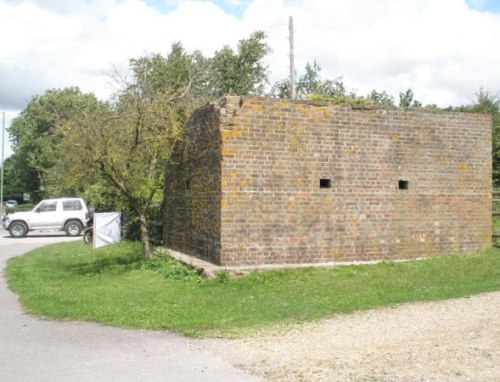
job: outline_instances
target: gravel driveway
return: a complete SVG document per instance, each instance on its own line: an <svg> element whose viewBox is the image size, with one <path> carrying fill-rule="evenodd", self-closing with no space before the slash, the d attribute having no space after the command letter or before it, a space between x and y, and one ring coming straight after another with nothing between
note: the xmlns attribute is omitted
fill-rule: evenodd
<svg viewBox="0 0 500 382"><path fill-rule="evenodd" d="M227 341L207 340L206 346L235 365L273 381L492 381L500 381L500 291L459 299L436 302L414 303L345 315L340 315L318 322L275 328L263 331L249 338Z"/></svg>

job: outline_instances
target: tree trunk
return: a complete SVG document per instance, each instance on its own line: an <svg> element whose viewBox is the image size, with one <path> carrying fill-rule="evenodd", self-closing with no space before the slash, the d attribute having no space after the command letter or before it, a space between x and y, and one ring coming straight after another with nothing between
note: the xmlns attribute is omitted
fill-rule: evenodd
<svg viewBox="0 0 500 382"><path fill-rule="evenodd" d="M146 259L150 260L151 259L153 254L151 249L149 233L146 216L143 212L139 213L140 233L142 246Z"/></svg>

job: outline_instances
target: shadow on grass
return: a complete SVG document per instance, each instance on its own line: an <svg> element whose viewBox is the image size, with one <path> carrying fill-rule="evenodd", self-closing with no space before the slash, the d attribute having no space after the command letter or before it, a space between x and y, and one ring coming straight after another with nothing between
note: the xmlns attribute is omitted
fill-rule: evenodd
<svg viewBox="0 0 500 382"><path fill-rule="evenodd" d="M80 258L74 263L65 265L64 269L70 273L87 276L105 274L117 274L124 273L139 269L144 267L145 259L141 252L127 251L115 253L109 253L106 251L102 251L96 250L96 251L84 258Z"/></svg>
<svg viewBox="0 0 500 382"><path fill-rule="evenodd" d="M144 262L142 258L112 257L114 258L94 258L87 261L74 264L65 268L70 273L88 276L90 275L109 274L115 274L124 273L141 268Z"/></svg>

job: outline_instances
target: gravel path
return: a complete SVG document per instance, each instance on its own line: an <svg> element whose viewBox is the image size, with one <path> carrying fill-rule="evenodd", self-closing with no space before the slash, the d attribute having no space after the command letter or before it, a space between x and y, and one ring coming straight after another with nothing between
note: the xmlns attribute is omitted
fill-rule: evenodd
<svg viewBox="0 0 500 382"><path fill-rule="evenodd" d="M317 322L269 329L246 338L228 341L207 340L205 346L234 365L272 381L455 381L500 381L500 291L464 298L435 302L415 303L339 316Z"/></svg>

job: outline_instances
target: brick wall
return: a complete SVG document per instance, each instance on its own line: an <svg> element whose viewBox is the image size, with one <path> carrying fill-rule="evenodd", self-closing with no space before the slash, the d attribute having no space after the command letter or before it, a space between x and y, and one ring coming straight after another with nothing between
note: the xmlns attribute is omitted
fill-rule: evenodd
<svg viewBox="0 0 500 382"><path fill-rule="evenodd" d="M211 104L195 112L191 118L184 140L179 146L166 167L165 174L164 199L164 242L167 247L174 248L187 254L199 257L220 265L221 198L222 194L221 185L221 133L219 129L219 107L215 104Z"/></svg>
<svg viewBox="0 0 500 382"><path fill-rule="evenodd" d="M167 167L167 173L174 171L176 180L165 183L167 211L185 211L166 216L165 241L172 247L223 265L320 262L331 261L408 258L474 251L491 246L491 119L484 115L390 108L363 108L347 105L318 105L273 99L228 97L219 104L213 104L198 112L190 123L181 165ZM180 184L189 178L192 189L187 191Z"/></svg>

